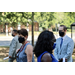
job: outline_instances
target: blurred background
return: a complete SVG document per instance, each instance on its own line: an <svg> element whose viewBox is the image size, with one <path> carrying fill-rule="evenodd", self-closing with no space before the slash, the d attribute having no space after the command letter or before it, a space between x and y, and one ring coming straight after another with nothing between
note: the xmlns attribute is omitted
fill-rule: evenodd
<svg viewBox="0 0 75 75"><path fill-rule="evenodd" d="M5 61L7 62L8 60L3 60L4 57L8 56L9 48L10 43L13 38L11 35L12 34L12 30L15 29L20 30L22 28L28 29L27 30L29 34L28 33L29 37L28 35L28 41L30 41L30 43L34 46L35 46L37 38L38 38L38 36L42 31L47 29L48 30L53 32L56 38L60 37L59 36L58 33L58 29L60 25L64 25L67 26L68 30L67 28L67 34L70 38L71 36L71 24L74 23L75 23L75 12L0 12L0 62L5 62ZM72 56L74 61L75 61L75 51L74 51ZM36 56L35 59L36 61ZM75 40L74 41L75 43Z"/></svg>

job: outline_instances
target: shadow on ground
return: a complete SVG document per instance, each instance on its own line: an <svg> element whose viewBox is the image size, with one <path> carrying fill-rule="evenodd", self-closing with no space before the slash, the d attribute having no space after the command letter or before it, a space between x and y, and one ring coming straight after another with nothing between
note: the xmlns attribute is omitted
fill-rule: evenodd
<svg viewBox="0 0 75 75"><path fill-rule="evenodd" d="M8 56L9 51L9 47L0 47L0 62L8 62L8 59L4 60L2 59ZM37 61L36 57L34 55L35 59L35 63ZM13 61L16 62L16 60Z"/></svg>
<svg viewBox="0 0 75 75"><path fill-rule="evenodd" d="M8 59L4 60L2 59L8 56L9 51L9 47L0 47L0 62L8 62ZM74 63L75 61L75 48L72 55L73 61ZM35 56L34 54L35 59L35 63L37 60ZM16 61L17 60L13 61L16 62Z"/></svg>

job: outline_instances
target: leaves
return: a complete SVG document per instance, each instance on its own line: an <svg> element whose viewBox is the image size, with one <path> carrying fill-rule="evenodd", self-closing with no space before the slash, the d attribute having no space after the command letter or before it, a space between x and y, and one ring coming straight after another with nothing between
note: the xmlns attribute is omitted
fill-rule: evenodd
<svg viewBox="0 0 75 75"><path fill-rule="evenodd" d="M60 25L63 24L70 28L70 26L74 21L75 23L75 12L34 12L34 22L38 22L39 23L39 27L42 27L49 28L57 23L58 24L59 22ZM22 24L26 25L27 21L30 25L31 24L32 14L32 12L0 12L0 24L3 24L7 22L8 23L14 26L14 25L18 25L18 23L19 21L21 25Z"/></svg>

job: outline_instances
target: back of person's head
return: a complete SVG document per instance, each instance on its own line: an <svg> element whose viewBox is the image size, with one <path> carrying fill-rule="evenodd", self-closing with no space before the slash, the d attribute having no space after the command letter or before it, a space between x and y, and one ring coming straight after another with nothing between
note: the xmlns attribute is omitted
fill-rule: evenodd
<svg viewBox="0 0 75 75"><path fill-rule="evenodd" d="M20 36L20 30L19 30L17 32Z"/></svg>
<svg viewBox="0 0 75 75"><path fill-rule="evenodd" d="M24 36L24 37L27 36L28 36L28 31L25 29L21 29L20 32L20 34Z"/></svg>
<svg viewBox="0 0 75 75"><path fill-rule="evenodd" d="M17 34L17 30L15 28L12 32L12 36L15 37Z"/></svg>
<svg viewBox="0 0 75 75"><path fill-rule="evenodd" d="M42 32L41 32L38 38L35 46L33 52L34 50L34 53L36 56L37 57L42 53L45 51L49 51L47 52L52 53L53 47L54 42L52 41L54 38L54 37L53 33L47 30L46 30Z"/></svg>
<svg viewBox="0 0 75 75"><path fill-rule="evenodd" d="M12 31L17 34L17 30L15 29Z"/></svg>

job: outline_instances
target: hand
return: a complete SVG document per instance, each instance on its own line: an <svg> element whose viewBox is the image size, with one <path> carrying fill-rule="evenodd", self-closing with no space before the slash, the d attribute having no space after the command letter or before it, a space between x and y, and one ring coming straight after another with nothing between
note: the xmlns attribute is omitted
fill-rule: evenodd
<svg viewBox="0 0 75 75"><path fill-rule="evenodd" d="M59 62L63 62L63 61L62 57L60 60L59 58Z"/></svg>
<svg viewBox="0 0 75 75"><path fill-rule="evenodd" d="M65 57L65 62L67 62L67 59ZM62 61L63 63L63 59L62 57Z"/></svg>
<svg viewBox="0 0 75 75"><path fill-rule="evenodd" d="M58 60L60 61L58 62L63 62L63 58L62 58ZM67 62L67 59L65 59L65 62Z"/></svg>
<svg viewBox="0 0 75 75"><path fill-rule="evenodd" d="M67 62L67 59L65 59L65 62Z"/></svg>
<svg viewBox="0 0 75 75"><path fill-rule="evenodd" d="M17 49L16 52L17 54L19 51L19 49Z"/></svg>
<svg viewBox="0 0 75 75"><path fill-rule="evenodd" d="M11 58L11 56L8 57Z"/></svg>

